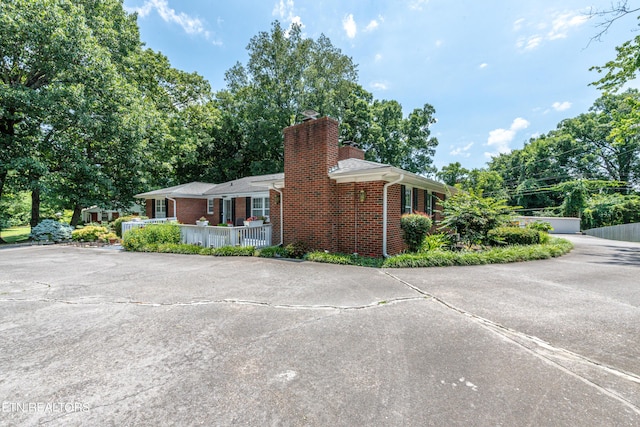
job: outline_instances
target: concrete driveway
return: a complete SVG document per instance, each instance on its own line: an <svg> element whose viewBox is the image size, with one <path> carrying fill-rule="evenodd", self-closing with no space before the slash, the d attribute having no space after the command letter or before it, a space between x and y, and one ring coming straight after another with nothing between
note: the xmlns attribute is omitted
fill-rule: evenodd
<svg viewBox="0 0 640 427"><path fill-rule="evenodd" d="M572 235L576 250L560 259L515 264L451 268L380 270L292 261L151 254L59 246L0 249L0 425L405 425L640 425L640 245Z"/></svg>

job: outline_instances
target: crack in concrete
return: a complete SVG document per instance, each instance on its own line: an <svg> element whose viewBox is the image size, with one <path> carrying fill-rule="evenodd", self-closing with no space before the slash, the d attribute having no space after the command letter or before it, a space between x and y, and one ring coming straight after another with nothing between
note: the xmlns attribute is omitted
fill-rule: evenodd
<svg viewBox="0 0 640 427"><path fill-rule="evenodd" d="M606 373L614 375L624 380L640 384L640 376L596 361L587 357L563 348L555 346L537 337L526 334L504 326L498 323L469 312L425 291L410 283L386 271L386 275L415 291L424 297L434 301L448 309L464 316L488 330L515 344L536 357L570 375L588 385L595 388L600 392L620 402L637 414L640 414L640 408L635 404L620 394L607 388L584 376L560 364L557 359L569 360Z"/></svg>
<svg viewBox="0 0 640 427"><path fill-rule="evenodd" d="M157 303L145 301L127 300L129 301L99 301L97 302L65 300L52 298L42 298L30 299L12 298L0 299L0 303L5 302L36 302L55 303L71 305L130 305L150 307L183 307L203 305L231 304L242 305L247 305L279 309L300 310L339 310L343 311L372 309L382 306L411 301L423 301L427 298L423 296L421 297L400 297L383 300L379 300L368 304L346 306L319 304L320 305L276 304L267 302L236 299L205 300L186 302L163 302Z"/></svg>

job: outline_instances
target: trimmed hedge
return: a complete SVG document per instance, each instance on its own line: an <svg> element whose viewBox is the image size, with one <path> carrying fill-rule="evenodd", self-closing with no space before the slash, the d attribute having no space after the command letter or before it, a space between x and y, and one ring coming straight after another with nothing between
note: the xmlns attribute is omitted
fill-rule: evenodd
<svg viewBox="0 0 640 427"><path fill-rule="evenodd" d="M487 235L488 239L492 244L503 245L532 245L541 243L541 232L535 229L529 228L511 227L507 226L505 227L499 227L489 231Z"/></svg>
<svg viewBox="0 0 640 427"><path fill-rule="evenodd" d="M89 225L72 231L72 240L77 241L94 242L102 239L102 236L107 235L109 232L107 228L103 226L93 225Z"/></svg>
<svg viewBox="0 0 640 427"><path fill-rule="evenodd" d="M123 249L130 251L134 251L153 252L157 251L157 246L161 244L172 243L176 244L180 243L180 227L176 224L148 224L143 227L132 229L125 236L123 242Z"/></svg>
<svg viewBox="0 0 640 427"><path fill-rule="evenodd" d="M403 214L401 217L400 224L403 234L403 239L411 252L417 252L424 240L432 225L432 221L426 214L420 213L413 213L411 214Z"/></svg>
<svg viewBox="0 0 640 427"><path fill-rule="evenodd" d="M483 251L477 251L469 252L431 251L419 254L403 254L391 257L385 260L382 266L390 268L455 266L518 262L545 259L562 255L570 251L573 247L572 243L564 239L552 238L548 244L542 244L523 246L514 246L495 248Z"/></svg>

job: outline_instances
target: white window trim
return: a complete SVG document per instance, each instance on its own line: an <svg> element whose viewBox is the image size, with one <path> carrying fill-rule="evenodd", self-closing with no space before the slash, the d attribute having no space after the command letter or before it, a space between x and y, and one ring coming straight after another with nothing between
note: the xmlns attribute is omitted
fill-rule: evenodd
<svg viewBox="0 0 640 427"><path fill-rule="evenodd" d="M212 214L214 213L215 201L216 200L212 198L208 198L210 199L207 199L207 214L211 215Z"/></svg>
<svg viewBox="0 0 640 427"><path fill-rule="evenodd" d="M167 211L166 200L164 199L156 199L155 204L155 218L166 218L167 216ZM158 208L162 207L162 209Z"/></svg>
<svg viewBox="0 0 640 427"><path fill-rule="evenodd" d="M270 215L270 200L268 196L266 197L251 197L251 212L252 216L263 216L268 219ZM255 202L259 200L261 201L261 207L255 207Z"/></svg>

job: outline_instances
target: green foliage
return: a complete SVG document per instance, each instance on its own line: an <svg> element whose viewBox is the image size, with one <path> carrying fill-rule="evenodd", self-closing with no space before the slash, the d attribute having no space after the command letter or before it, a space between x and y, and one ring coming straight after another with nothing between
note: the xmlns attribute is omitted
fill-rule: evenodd
<svg viewBox="0 0 640 427"><path fill-rule="evenodd" d="M45 219L36 226L32 228L30 236L33 240L40 241L49 241L58 242L71 240L73 228L68 225L49 219Z"/></svg>
<svg viewBox="0 0 640 427"><path fill-rule="evenodd" d="M444 219L441 224L441 229L446 229L455 230L459 235L460 239L465 245L482 244L487 242L487 233L492 229L508 223L513 219L513 207L508 206L504 200L497 200L490 197L483 197L472 191L467 192L460 192L451 197L446 199L443 203L443 207Z"/></svg>
<svg viewBox="0 0 640 427"><path fill-rule="evenodd" d="M445 233L439 233L435 234L427 235L424 239L420 248L419 247L419 252L423 252L441 250L445 250L451 247L451 236Z"/></svg>
<svg viewBox="0 0 640 427"><path fill-rule="evenodd" d="M296 241L286 246L285 249L287 252L289 258L302 259L309 250L308 246L304 242L300 241Z"/></svg>
<svg viewBox="0 0 640 427"><path fill-rule="evenodd" d="M94 242L100 240L104 240L104 236L109 232L107 228L103 226L90 225L79 229L73 230L72 235L72 240L77 241Z"/></svg>
<svg viewBox="0 0 640 427"><path fill-rule="evenodd" d="M147 219L147 217L145 216L140 216L126 215L128 216L123 216L118 218L114 220L112 225L117 236L117 237L122 238L122 223L130 221L134 219Z"/></svg>
<svg viewBox="0 0 640 427"><path fill-rule="evenodd" d="M525 228L535 230L542 232L547 233L553 230L553 228L550 222L546 221L536 221L527 224Z"/></svg>
<svg viewBox="0 0 640 427"><path fill-rule="evenodd" d="M499 245L531 245L540 243L540 238L541 232L537 230L529 228L523 228L517 227L505 226L495 228L489 231L487 236L489 243Z"/></svg>
<svg viewBox="0 0 640 427"><path fill-rule="evenodd" d="M570 251L574 247L571 243L564 239L553 238L548 244L541 244L525 246L512 246L472 252L468 251L456 252L436 250L418 254L402 254L385 259L382 267L391 268L428 267L458 266L516 262L546 259L562 255Z"/></svg>
<svg viewBox="0 0 640 427"><path fill-rule="evenodd" d="M180 243L180 227L176 224L149 224L142 227L131 229L124 237L123 244L123 249L130 251L144 251L155 252L158 244L175 243Z"/></svg>
<svg viewBox="0 0 640 427"><path fill-rule="evenodd" d="M352 254L328 253L321 251L312 251L305 255L305 260L316 262L325 263L344 265L349 265L378 268L382 266L384 260L381 258L364 257Z"/></svg>
<svg viewBox="0 0 640 427"><path fill-rule="evenodd" d="M400 225L403 232L403 240L407 245L410 252L417 252L419 249L425 237L429 231L432 225L432 220L427 215L420 213L415 213L411 214L406 214L402 215Z"/></svg>
<svg viewBox="0 0 640 427"><path fill-rule="evenodd" d="M640 196L636 195L608 194L595 194L587 201L587 205L582 214L582 219L581 224L583 229L595 228L629 223L640 222Z"/></svg>
<svg viewBox="0 0 640 427"><path fill-rule="evenodd" d="M142 252L172 253L177 254L202 255L213 256L254 256L255 252L255 248L251 246L247 247L232 246L228 246L217 248L202 247L196 245L180 243L152 243L141 246L136 249L126 249ZM125 241L129 237L129 233L125 239Z"/></svg>
<svg viewBox="0 0 640 427"><path fill-rule="evenodd" d="M454 163L450 163L448 166L443 166L441 170L436 173L437 178L443 182L451 186L464 182L468 177L470 171L462 167L459 161Z"/></svg>
<svg viewBox="0 0 640 427"><path fill-rule="evenodd" d="M277 258L279 257L284 258L288 258L289 254L287 250L280 246L271 246L258 250L258 257L271 258Z"/></svg>

